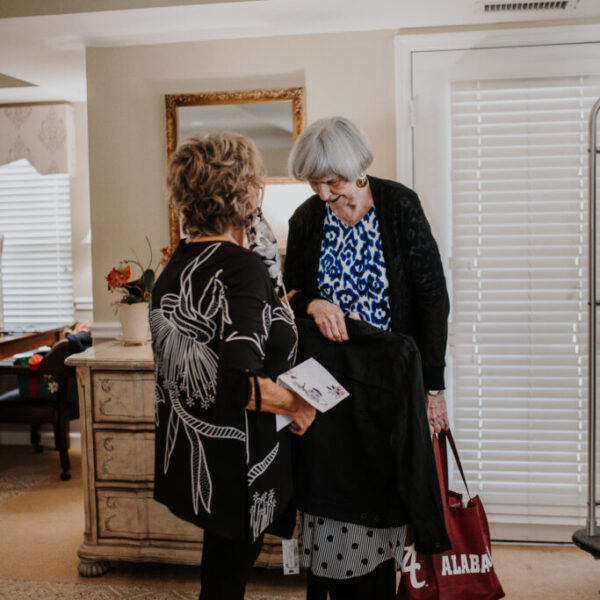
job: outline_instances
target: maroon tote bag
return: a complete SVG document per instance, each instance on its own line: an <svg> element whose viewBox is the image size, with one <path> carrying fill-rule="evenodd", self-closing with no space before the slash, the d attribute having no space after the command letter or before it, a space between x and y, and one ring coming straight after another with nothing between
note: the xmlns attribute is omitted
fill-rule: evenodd
<svg viewBox="0 0 600 600"><path fill-rule="evenodd" d="M403 560L403 573L397 596L398 600L497 600L505 596L493 566L488 522L482 503L478 496L470 496L461 463L451 432L442 432L433 438L434 452L438 471L447 531L453 548L441 554L429 555L416 552L409 533L405 548ZM467 503L463 506L462 495L448 489L447 443L449 443L469 497Z"/></svg>

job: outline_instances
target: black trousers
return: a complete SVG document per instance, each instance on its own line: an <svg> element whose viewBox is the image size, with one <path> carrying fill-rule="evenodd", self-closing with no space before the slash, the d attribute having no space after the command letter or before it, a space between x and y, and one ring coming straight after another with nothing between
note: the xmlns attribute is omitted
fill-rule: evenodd
<svg viewBox="0 0 600 600"><path fill-rule="evenodd" d="M395 560L391 559L381 564L373 571L364 576L342 580L329 579L313 575L311 571L308 572L307 581L307 600L327 600L327 592L332 600L394 600L396 596L396 581Z"/></svg>
<svg viewBox="0 0 600 600"><path fill-rule="evenodd" d="M201 569L201 588L199 600L244 600L245 587L250 576L253 565L260 552L263 539L262 534L255 543L228 539L220 537L205 531L204 536Z"/></svg>

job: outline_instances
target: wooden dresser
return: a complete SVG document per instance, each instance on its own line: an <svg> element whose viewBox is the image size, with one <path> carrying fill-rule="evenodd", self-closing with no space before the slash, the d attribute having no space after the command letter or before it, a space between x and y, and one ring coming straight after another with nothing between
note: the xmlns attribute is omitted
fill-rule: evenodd
<svg viewBox="0 0 600 600"><path fill-rule="evenodd" d="M200 564L203 534L201 529L176 517L163 505L153 501L154 460L154 368L150 344L130 347L115 341L99 344L68 358L67 365L76 366L82 431L82 465L84 488L85 528L83 542L77 554L80 558L79 571L82 576L97 576L107 571L110 560L120 561L177 563L195 565ZM280 539L268 535L255 566L270 567L282 566Z"/></svg>

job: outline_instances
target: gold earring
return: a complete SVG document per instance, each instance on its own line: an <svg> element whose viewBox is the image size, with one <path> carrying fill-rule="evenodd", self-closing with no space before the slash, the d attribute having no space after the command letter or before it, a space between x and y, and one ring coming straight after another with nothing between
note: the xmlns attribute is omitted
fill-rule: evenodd
<svg viewBox="0 0 600 600"><path fill-rule="evenodd" d="M363 188L367 186L368 180L366 175L363 171L359 176L356 181L356 186L359 188Z"/></svg>

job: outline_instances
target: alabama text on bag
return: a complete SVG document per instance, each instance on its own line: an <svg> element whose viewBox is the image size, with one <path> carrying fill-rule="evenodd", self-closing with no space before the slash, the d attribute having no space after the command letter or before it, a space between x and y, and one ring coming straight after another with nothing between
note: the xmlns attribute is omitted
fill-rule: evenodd
<svg viewBox="0 0 600 600"><path fill-rule="evenodd" d="M446 527L452 546L451 550L435 555L417 553L408 533L403 560L403 573L397 596L398 600L497 600L505 596L493 566L488 522L480 497L470 495L458 453L451 432L442 432L433 438L434 449L444 508ZM447 443L449 443L469 497L467 504L463 505L462 495L448 489Z"/></svg>

